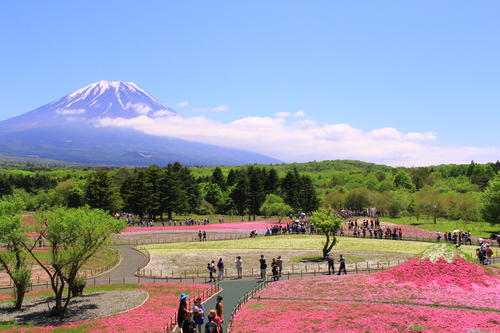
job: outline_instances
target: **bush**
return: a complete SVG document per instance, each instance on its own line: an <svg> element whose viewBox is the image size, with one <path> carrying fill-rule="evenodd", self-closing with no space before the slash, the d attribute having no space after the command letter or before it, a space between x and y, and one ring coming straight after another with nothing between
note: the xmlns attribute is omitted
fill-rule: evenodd
<svg viewBox="0 0 500 333"><path fill-rule="evenodd" d="M86 280L82 277L76 277L74 281L71 292L73 297L83 295L83 291L86 286Z"/></svg>

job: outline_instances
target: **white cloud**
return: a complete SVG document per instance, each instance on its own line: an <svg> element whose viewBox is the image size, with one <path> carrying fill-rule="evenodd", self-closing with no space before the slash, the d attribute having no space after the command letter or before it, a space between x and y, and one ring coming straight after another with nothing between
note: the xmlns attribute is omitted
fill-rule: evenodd
<svg viewBox="0 0 500 333"><path fill-rule="evenodd" d="M220 105L218 106L206 108L193 108L192 111L195 112L205 113L216 112L224 112L229 111L229 106L225 105Z"/></svg>
<svg viewBox="0 0 500 333"><path fill-rule="evenodd" d="M347 124L320 124L307 119L296 121L287 120L283 117L245 117L227 123L213 120L203 116L185 118L175 114L168 117L153 118L143 115L131 119L119 118L104 118L99 121L99 126L106 126L132 128L149 134L174 137L227 147L243 149L268 155L287 162L335 159L355 159L384 164L412 166L445 163L467 163L471 160L482 162L500 159L500 147L444 146L431 145L428 141L436 140L436 134L432 132L418 132L404 133L389 127L366 131ZM196 128L196 136L192 135L192 128Z"/></svg>
<svg viewBox="0 0 500 333"><path fill-rule="evenodd" d="M175 114L175 113L170 110L157 110L159 111L155 111L152 115L155 117L160 117L169 116Z"/></svg>
<svg viewBox="0 0 500 333"><path fill-rule="evenodd" d="M299 110L292 115L295 117L301 117L305 115L305 114L304 110Z"/></svg>
<svg viewBox="0 0 500 333"><path fill-rule="evenodd" d="M69 115L82 114L86 112L86 110L84 109L59 109L55 111L56 113L64 115Z"/></svg>
<svg viewBox="0 0 500 333"><path fill-rule="evenodd" d="M189 101L187 100L183 100L185 101L182 101L175 105L178 107L187 107L189 105Z"/></svg>
<svg viewBox="0 0 500 333"><path fill-rule="evenodd" d="M279 118L283 118L291 116L290 112L279 112L275 114L275 117Z"/></svg>
<svg viewBox="0 0 500 333"><path fill-rule="evenodd" d="M149 113L152 109L149 105L142 103L133 103L129 102L125 105L125 109L130 110L132 110L137 113L141 115L145 115Z"/></svg>

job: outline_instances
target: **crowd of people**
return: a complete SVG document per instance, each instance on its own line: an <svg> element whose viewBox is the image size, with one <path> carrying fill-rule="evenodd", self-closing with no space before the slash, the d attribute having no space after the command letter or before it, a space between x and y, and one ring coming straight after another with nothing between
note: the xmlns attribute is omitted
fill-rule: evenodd
<svg viewBox="0 0 500 333"><path fill-rule="evenodd" d="M216 264L214 259L207 264L207 269L209 273L209 282L213 282L220 281L224 280L225 276L225 264L223 258L219 258L218 262ZM280 279L282 275L283 265L283 260L281 256L277 256L276 258L272 258L271 264L271 268L272 278L274 282ZM267 279L267 272L268 266L264 255L261 255L259 261L260 277L263 281ZM236 279L243 279L243 261L241 256L237 256L234 262L236 270ZM217 278L215 275L217 272Z"/></svg>
<svg viewBox="0 0 500 333"><path fill-rule="evenodd" d="M476 255L478 259L479 262L484 265L492 264L493 262L492 261L493 251L488 243L481 238L478 239L479 244L479 248L477 249L476 250Z"/></svg>
<svg viewBox="0 0 500 333"><path fill-rule="evenodd" d="M469 231L465 232L456 230L458 231L452 232L444 232L442 233L439 231L436 232L436 238L437 242L440 242L442 238L445 242L455 243L458 247L462 245L472 245L472 239L471 234Z"/></svg>
<svg viewBox="0 0 500 333"><path fill-rule="evenodd" d="M221 295L217 296L215 309L210 310L206 315L206 310L199 297L194 300L192 308L188 306L188 299L189 295L185 294L181 294L179 301L179 306L177 314L177 322L179 327L183 333L222 333L222 325L224 321L223 308L222 302L223 298ZM207 322L204 321L206 316Z"/></svg>
<svg viewBox="0 0 500 333"><path fill-rule="evenodd" d="M380 220L378 219L369 219L349 221L342 225L339 230L340 236L344 236L349 233L356 237L369 238L384 239L403 240L403 231L401 227L394 226L394 227L387 226L385 227L380 224Z"/></svg>

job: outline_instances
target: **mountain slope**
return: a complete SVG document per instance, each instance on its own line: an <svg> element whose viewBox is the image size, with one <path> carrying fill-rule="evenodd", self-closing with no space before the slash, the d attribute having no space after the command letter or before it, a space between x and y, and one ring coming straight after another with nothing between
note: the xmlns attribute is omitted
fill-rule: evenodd
<svg viewBox="0 0 500 333"><path fill-rule="evenodd" d="M280 161L260 154L235 149L231 149L173 138L154 136L131 130L112 128L101 128L95 126L101 118L133 118L141 115L153 118L162 117L177 116L176 112L152 96L132 82L110 81L100 81L80 89L57 100L25 114L0 122L0 153L21 156L32 156L91 165L127 165L140 166L178 161L187 165L235 165L257 163L275 163Z"/></svg>

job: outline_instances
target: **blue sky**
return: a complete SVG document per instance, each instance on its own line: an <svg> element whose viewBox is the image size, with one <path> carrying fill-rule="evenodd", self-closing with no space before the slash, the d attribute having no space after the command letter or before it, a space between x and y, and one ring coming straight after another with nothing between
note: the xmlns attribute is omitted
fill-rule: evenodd
<svg viewBox="0 0 500 333"><path fill-rule="evenodd" d="M460 162L476 155L461 156L460 150L467 147L484 148L478 159L499 160L500 142L498 126L500 115L500 2L496 1L342 1L93 1L12 1L0 3L0 74L0 120L24 113L98 80L116 80L133 81L186 117L201 116L225 125L249 117L264 118L303 110L302 119L324 125L348 124L362 137L377 129L392 128L402 133L433 133L425 147L454 147L453 153L446 155L450 162ZM390 163L390 159L359 154L359 159ZM425 164L426 157L422 157L413 164Z"/></svg>

